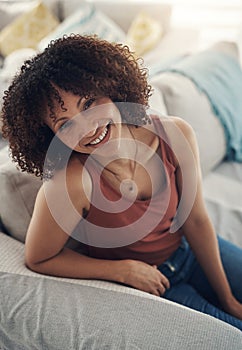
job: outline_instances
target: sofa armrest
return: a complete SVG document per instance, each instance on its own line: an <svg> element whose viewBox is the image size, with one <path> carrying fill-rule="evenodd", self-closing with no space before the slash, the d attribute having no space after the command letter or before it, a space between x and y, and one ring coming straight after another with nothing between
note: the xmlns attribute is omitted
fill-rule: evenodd
<svg viewBox="0 0 242 350"><path fill-rule="evenodd" d="M114 350L124 348L129 350L136 348L142 350L150 349L159 350L166 349L173 350L216 349L223 350L240 348L242 341L242 333L233 327L214 318L146 293L110 282L72 279L65 279L48 276L40 275L29 270L25 267L23 257L24 245L10 237L0 233L0 305L1 313L0 336L0 348L28 350L33 349L54 348L59 350L74 349L87 349L100 350L109 349Z"/></svg>

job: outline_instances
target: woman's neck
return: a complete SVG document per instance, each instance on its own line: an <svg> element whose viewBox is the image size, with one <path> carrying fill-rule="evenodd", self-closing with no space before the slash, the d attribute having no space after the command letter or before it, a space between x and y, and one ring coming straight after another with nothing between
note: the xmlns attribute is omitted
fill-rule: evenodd
<svg viewBox="0 0 242 350"><path fill-rule="evenodd" d="M159 141L158 137L145 126L143 127L136 127L132 125L122 125L121 136L119 140L119 146L114 154L111 153L100 157L95 155L93 158L99 165L107 175L111 174L115 177L120 181L127 179L134 179L137 166L141 166L146 167L146 165L157 151L159 145Z"/></svg>

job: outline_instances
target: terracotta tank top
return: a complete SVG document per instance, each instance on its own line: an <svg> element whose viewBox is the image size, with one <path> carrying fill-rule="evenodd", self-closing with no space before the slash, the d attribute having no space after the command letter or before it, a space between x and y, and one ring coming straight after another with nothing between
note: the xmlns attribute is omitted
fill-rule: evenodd
<svg viewBox="0 0 242 350"><path fill-rule="evenodd" d="M160 138L160 152L166 176L165 186L153 195L151 199L143 200L136 200L129 203L127 199L120 204L128 207L121 210L119 205L116 210L115 206L120 198L120 194L104 179L95 166L91 166L91 162L87 162L85 166L91 177L93 185L91 205L86 217L81 222L78 226L75 235L80 235L80 241L85 242L84 247L84 251L88 256L96 258L113 260L132 259L143 261L149 264L154 264L158 266L171 256L171 254L180 246L182 234L181 231L170 233L170 227L178 206L178 195L175 178L174 154L168 145L164 140L165 136L161 120L157 117L153 117L152 119L158 135L163 135ZM107 199L110 206L103 209L102 204ZM83 157L84 164L87 157ZM100 201L100 192L102 198Z"/></svg>

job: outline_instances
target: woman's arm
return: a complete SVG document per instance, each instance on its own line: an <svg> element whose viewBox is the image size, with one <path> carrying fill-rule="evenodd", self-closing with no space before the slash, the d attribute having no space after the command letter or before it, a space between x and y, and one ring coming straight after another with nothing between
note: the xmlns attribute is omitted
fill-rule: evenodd
<svg viewBox="0 0 242 350"><path fill-rule="evenodd" d="M43 187L42 187L38 194L31 222L28 229L25 245L25 263L30 269L40 273L45 274L63 277L76 278L93 278L114 280L113 276L119 278L117 269L118 265L113 262L109 262L90 258L80 254L70 249L64 247L69 237L69 235L60 227L51 214L45 195ZM73 227L75 227L75 223L73 221Z"/></svg>
<svg viewBox="0 0 242 350"><path fill-rule="evenodd" d="M27 233L25 245L25 263L28 268L38 273L69 278L96 279L119 282L158 296L162 295L169 286L169 282L165 276L161 274L158 269L143 262L129 259L123 260L113 260L97 259L83 255L65 247L64 246L70 236L60 227L52 215L49 204L46 199L46 192L42 186L37 196L32 218ZM88 201L82 188L79 184L81 176L79 168L69 180L69 194L73 204L78 212L82 213L83 208L88 205ZM53 200L53 206L60 206L61 214L69 219L69 226L75 228L77 223L74 219L70 220L71 213L66 210L61 210L63 205L61 193L63 185L56 186L52 192L51 183L48 194Z"/></svg>
<svg viewBox="0 0 242 350"><path fill-rule="evenodd" d="M119 280L119 264L114 261L98 260L85 256L65 247L65 245L70 236L62 226L63 221L72 233L82 216L83 208L88 208L89 202L86 193L91 191L91 183L88 176L80 166L80 162L75 160L70 163L66 176L65 171L61 171L54 176L54 178L46 182L41 188L37 196L31 221L28 230L25 243L25 262L28 267L37 272L57 276L75 278L92 278L112 280ZM64 198L63 192L67 189L68 198ZM74 211L73 206L80 215L73 215ZM68 199L72 202L73 207L68 204ZM86 192L84 192L83 185L84 181L86 188Z"/></svg>
<svg viewBox="0 0 242 350"><path fill-rule="evenodd" d="M195 200L189 215L182 227L184 234L207 277L212 287L216 293L221 304L227 312L231 313L237 317L242 318L242 305L236 301L232 294L227 278L225 274L220 255L216 234L207 212L204 201L202 191L202 179L200 165L198 148L194 131L186 122L178 118L174 118L175 123L183 133L190 146L194 156L196 169L192 169L190 170L197 173L197 190ZM178 165L177 172L177 182L178 190L181 194L182 188L182 178L181 167Z"/></svg>

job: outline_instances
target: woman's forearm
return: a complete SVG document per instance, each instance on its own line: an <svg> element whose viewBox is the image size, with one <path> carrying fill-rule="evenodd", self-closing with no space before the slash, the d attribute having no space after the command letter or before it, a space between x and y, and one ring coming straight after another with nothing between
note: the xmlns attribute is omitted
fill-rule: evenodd
<svg viewBox="0 0 242 350"><path fill-rule="evenodd" d="M128 260L109 260L97 259L82 255L68 248L64 248L60 253L53 257L47 260L37 263L30 263L26 262L26 266L30 269L36 272L43 274L61 277L71 278L90 279L97 279L113 281L119 282L123 283L125 274L128 273Z"/></svg>
<svg viewBox="0 0 242 350"><path fill-rule="evenodd" d="M199 223L189 224L189 229L184 230L185 237L186 237L200 265L204 271L212 287L216 293L222 305L226 305L229 301L232 295L230 287L223 267L221 259L216 235L212 225L209 219Z"/></svg>

